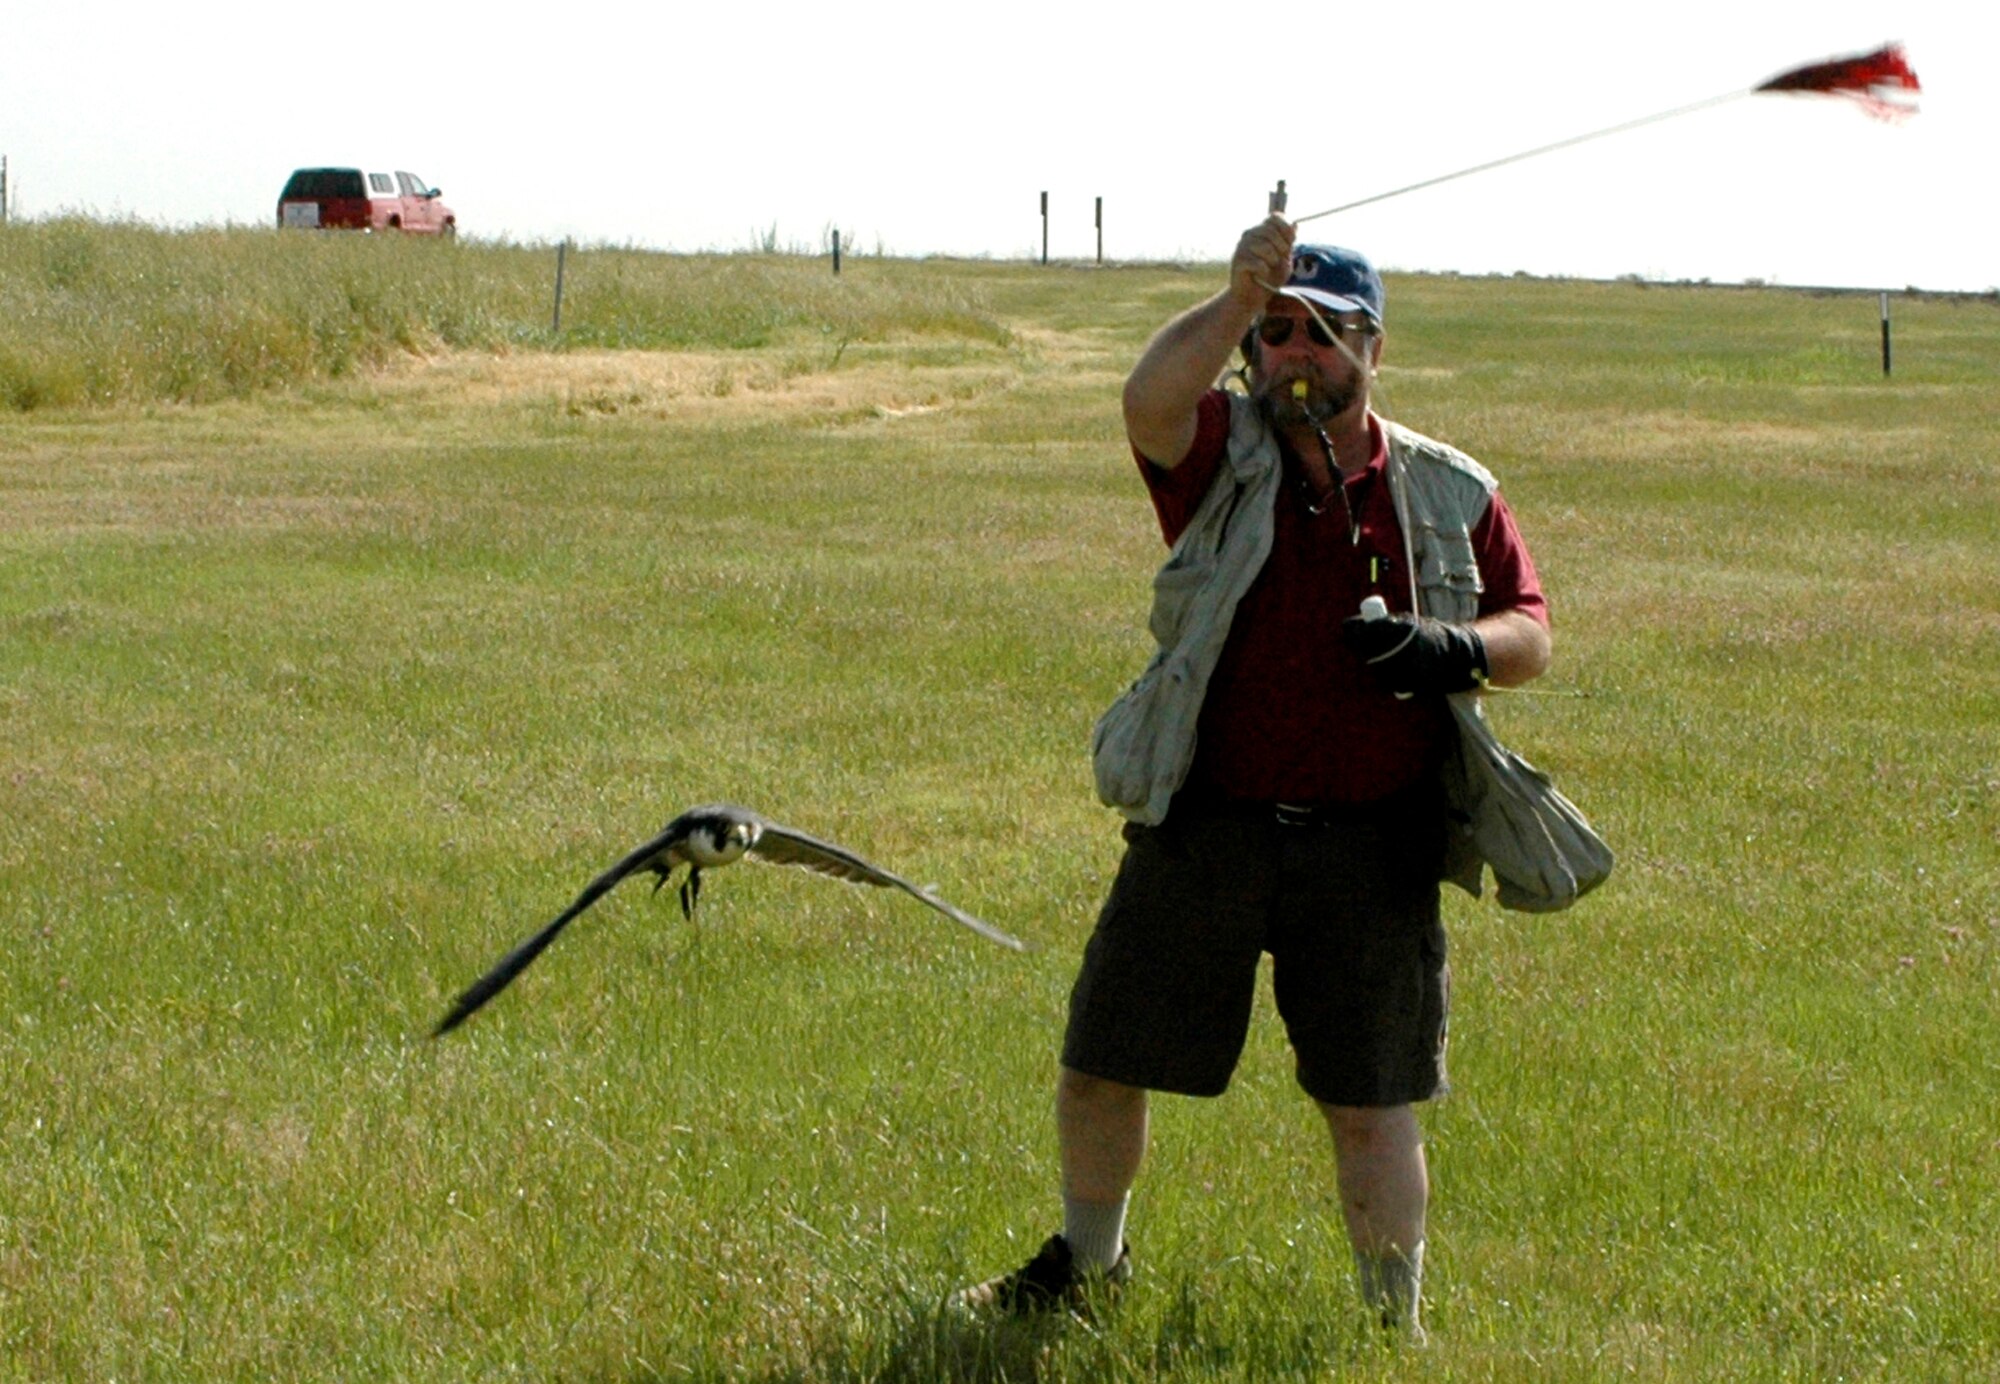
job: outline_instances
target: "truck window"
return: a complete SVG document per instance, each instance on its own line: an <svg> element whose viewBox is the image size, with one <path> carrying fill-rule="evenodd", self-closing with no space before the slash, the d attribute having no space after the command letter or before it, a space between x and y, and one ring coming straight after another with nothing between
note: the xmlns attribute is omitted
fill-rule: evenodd
<svg viewBox="0 0 2000 1384"><path fill-rule="evenodd" d="M309 200L364 197L360 170L323 168L319 169L301 169L293 174L281 196L285 199Z"/></svg>

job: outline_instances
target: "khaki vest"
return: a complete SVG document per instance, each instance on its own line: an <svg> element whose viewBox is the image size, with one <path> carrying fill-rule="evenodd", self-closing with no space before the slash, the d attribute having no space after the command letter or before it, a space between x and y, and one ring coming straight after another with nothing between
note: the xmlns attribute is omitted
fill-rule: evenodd
<svg viewBox="0 0 2000 1384"><path fill-rule="evenodd" d="M1277 440L1255 402L1233 393L1225 463L1156 577L1149 627L1159 647L1144 672L1098 721L1092 737L1093 763L1099 797L1136 823L1162 822L1194 759L1197 721L1238 604L1263 567L1273 543L1275 506L1283 471ZM1612 868L1611 852L1543 774L1499 744L1487 725L1477 691L1449 696L1460 742L1447 756L1442 778L1454 825L1443 876L1478 897L1484 865L1493 867L1502 906L1533 911L1560 909L1603 880ZM1498 487L1478 462L1446 445L1386 420L1388 478L1404 540L1418 611L1457 624L1474 619L1483 587L1470 537Z"/></svg>

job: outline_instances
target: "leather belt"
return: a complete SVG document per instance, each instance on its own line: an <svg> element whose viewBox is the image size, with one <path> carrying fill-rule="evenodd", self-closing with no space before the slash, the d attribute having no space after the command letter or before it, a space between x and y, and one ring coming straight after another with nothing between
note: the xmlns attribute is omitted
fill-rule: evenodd
<svg viewBox="0 0 2000 1384"><path fill-rule="evenodd" d="M1286 827L1329 827L1346 825L1376 816L1380 804L1335 802L1299 803L1207 797L1200 797L1187 801L1176 801L1175 812L1191 816L1250 822L1264 822Z"/></svg>
<svg viewBox="0 0 2000 1384"><path fill-rule="evenodd" d="M1258 806L1268 808L1272 820L1283 827L1332 826L1342 820L1350 820L1356 815L1353 805L1297 804L1274 802Z"/></svg>

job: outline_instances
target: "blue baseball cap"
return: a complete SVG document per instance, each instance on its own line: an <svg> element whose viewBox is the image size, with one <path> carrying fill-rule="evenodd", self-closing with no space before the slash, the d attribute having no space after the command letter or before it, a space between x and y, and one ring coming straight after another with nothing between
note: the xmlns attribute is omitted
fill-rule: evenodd
<svg viewBox="0 0 2000 1384"><path fill-rule="evenodd" d="M1358 311L1366 314L1378 327L1383 324L1384 290L1379 274L1367 258L1355 250L1326 245L1296 245L1289 277L1280 294L1308 301L1332 312Z"/></svg>

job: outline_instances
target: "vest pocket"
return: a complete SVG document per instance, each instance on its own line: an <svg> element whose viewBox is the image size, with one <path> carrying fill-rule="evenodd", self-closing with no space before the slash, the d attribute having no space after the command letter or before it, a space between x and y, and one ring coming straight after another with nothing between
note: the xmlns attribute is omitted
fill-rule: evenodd
<svg viewBox="0 0 2000 1384"><path fill-rule="evenodd" d="M1446 621L1462 622L1475 618L1484 588L1469 533L1464 529L1445 529L1422 525L1416 534L1417 580L1425 613Z"/></svg>

